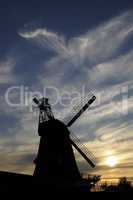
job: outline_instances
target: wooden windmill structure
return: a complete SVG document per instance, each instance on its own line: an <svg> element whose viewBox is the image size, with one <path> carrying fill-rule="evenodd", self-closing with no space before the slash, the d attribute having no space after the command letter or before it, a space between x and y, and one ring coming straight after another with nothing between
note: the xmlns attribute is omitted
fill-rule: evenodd
<svg viewBox="0 0 133 200"><path fill-rule="evenodd" d="M76 162L72 146L78 151L83 158L87 161L90 166L94 168L95 164L92 157L92 153L91 155L90 151L88 156L88 151L85 151L85 146L76 140L75 142L73 134L69 129L72 125L90 105L95 101L96 97L90 92L89 95L82 101L80 105L78 105L73 109L71 114L68 119L65 123L55 118L52 112L51 107L48 101L48 98L44 98L40 99L34 98L33 100L39 109L39 118L38 133L40 137L40 142L37 157L35 160L35 165L34 176L44 180L59 179L57 180L77 181L81 180L81 176L78 168Z"/></svg>

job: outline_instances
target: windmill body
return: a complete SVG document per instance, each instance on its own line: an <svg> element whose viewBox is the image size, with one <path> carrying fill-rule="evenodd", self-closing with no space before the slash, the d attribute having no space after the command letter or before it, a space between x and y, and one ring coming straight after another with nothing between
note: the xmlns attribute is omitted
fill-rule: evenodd
<svg viewBox="0 0 133 200"><path fill-rule="evenodd" d="M54 178L62 180L71 180L77 181L75 180L80 180L81 178L75 159L71 143L70 144L70 139L69 137L70 133L67 127L60 121L56 119L53 119L46 122L40 124L39 127L40 143L37 157L36 162L36 168L35 166L34 176L36 176L40 178L45 180L47 179L49 180Z"/></svg>

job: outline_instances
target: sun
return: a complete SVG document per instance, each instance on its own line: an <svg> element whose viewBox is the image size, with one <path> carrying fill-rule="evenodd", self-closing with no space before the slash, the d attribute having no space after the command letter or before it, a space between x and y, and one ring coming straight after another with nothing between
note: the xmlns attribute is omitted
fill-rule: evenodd
<svg viewBox="0 0 133 200"><path fill-rule="evenodd" d="M118 161L118 159L114 156L109 156L106 161L106 165L108 165L110 167L115 167L117 165Z"/></svg>

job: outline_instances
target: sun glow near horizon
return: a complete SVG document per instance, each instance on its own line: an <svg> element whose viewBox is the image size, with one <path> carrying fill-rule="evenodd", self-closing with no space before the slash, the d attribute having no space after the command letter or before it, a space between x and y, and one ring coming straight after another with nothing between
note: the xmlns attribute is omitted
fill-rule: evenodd
<svg viewBox="0 0 133 200"><path fill-rule="evenodd" d="M118 158L115 156L108 156L105 162L106 165L110 167L115 167L118 163Z"/></svg>

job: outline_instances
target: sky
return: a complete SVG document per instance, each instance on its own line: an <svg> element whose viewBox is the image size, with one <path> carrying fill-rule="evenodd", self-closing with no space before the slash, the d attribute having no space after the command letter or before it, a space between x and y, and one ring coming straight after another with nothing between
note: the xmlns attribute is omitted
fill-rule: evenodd
<svg viewBox="0 0 133 200"><path fill-rule="evenodd" d="M104 177L133 176L133 78L133 4L132 0L114 1L99 0L79 1L37 1L33 0L25 1L5 1L0 2L0 99L0 170L15 172L32 174L34 169L33 161L36 156L39 140L39 136L37 135L38 113L33 110L31 101L33 94L41 94L45 93L50 99L55 116L61 120L71 113L75 96L87 95L90 91L94 93L97 98L95 102L86 113L83 114L73 125L71 129L80 139L82 143L86 145L87 149L93 153L96 158L96 168L92 170L78 154L76 154L77 161L81 172L86 173L100 174Z"/></svg>

